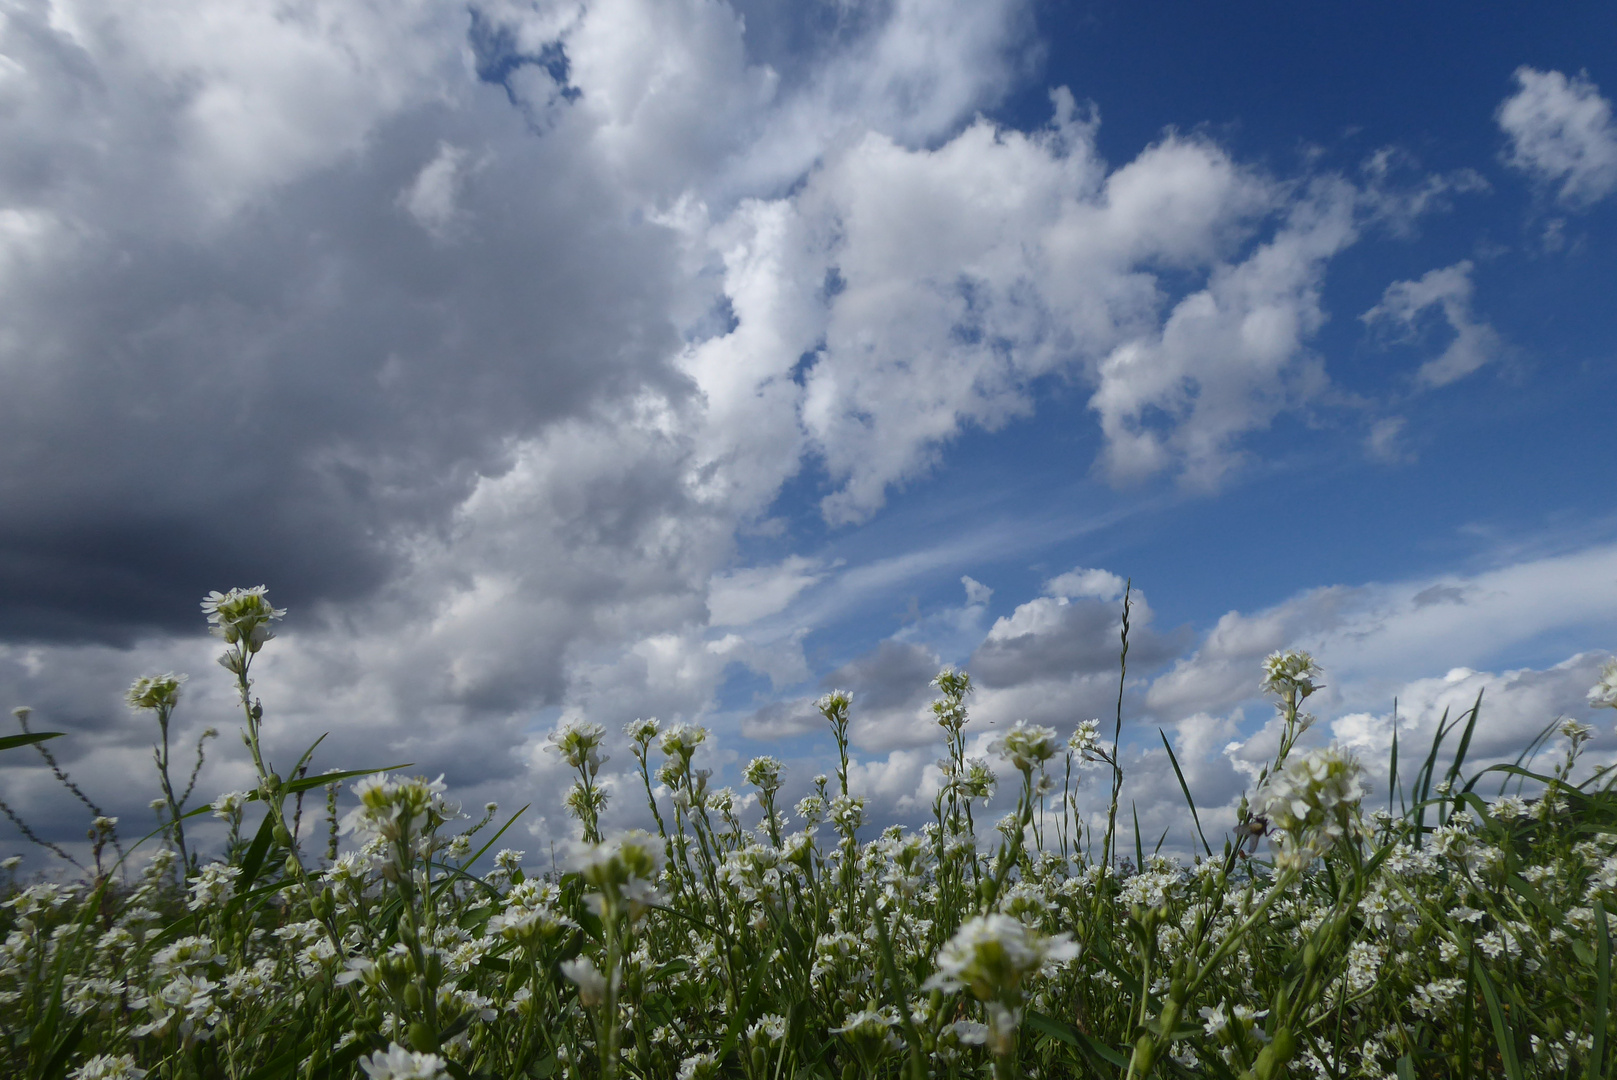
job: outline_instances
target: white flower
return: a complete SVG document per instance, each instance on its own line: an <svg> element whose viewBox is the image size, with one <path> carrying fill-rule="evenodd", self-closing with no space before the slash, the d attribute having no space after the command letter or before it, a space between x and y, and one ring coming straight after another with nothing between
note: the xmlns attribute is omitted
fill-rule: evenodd
<svg viewBox="0 0 1617 1080"><path fill-rule="evenodd" d="M138 1080L146 1075L146 1070L135 1067L133 1055L107 1055L103 1054L92 1057L70 1074L70 1080Z"/></svg>
<svg viewBox="0 0 1617 1080"><path fill-rule="evenodd" d="M1588 692L1588 697L1591 707L1606 707L1617 708L1617 658L1603 666L1600 679Z"/></svg>
<svg viewBox="0 0 1617 1080"><path fill-rule="evenodd" d="M396 1043L391 1043L386 1053L380 1051L360 1059L360 1066L371 1080L448 1080L444 1059L436 1055L411 1052Z"/></svg>
<svg viewBox="0 0 1617 1080"><path fill-rule="evenodd" d="M285 609L275 609L266 598L267 586L260 585L252 588L234 588L227 593L211 592L203 600L201 606L214 634L224 639L227 644L244 643L248 652L255 653L274 635L268 624L285 616Z"/></svg>
<svg viewBox="0 0 1617 1080"><path fill-rule="evenodd" d="M588 958L580 956L563 962L559 967L563 975L578 986L579 999L586 1007L593 1007L601 1004L605 1000L608 988L606 978Z"/></svg>
<svg viewBox="0 0 1617 1080"><path fill-rule="evenodd" d="M586 769L590 776L596 775L604 761L609 760L598 752L605 735L605 729L601 724L575 719L564 721L549 735L546 750L557 753L572 767Z"/></svg>
<svg viewBox="0 0 1617 1080"><path fill-rule="evenodd" d="M717 1070L717 1060L714 1054L706 1052L693 1055L682 1060L677 1075L677 1080L704 1080L715 1075Z"/></svg>
<svg viewBox="0 0 1617 1080"><path fill-rule="evenodd" d="M659 746L664 755L686 762L693 756L697 748L707 737L707 730L700 726L681 723L675 725L662 733L659 740Z"/></svg>
<svg viewBox="0 0 1617 1080"><path fill-rule="evenodd" d="M1031 725L1025 720L1019 720L990 744L991 752L1010 761L1020 771L1027 773L1055 756L1058 746L1056 734L1052 728L1038 725Z"/></svg>
<svg viewBox="0 0 1617 1080"><path fill-rule="evenodd" d="M126 702L132 709L143 710L172 709L177 703L180 687L188 677L182 674L167 673L162 675L146 676L136 679L126 694Z"/></svg>
<svg viewBox="0 0 1617 1080"><path fill-rule="evenodd" d="M940 950L936 960L937 972L925 983L925 987L952 990L967 988L982 1002L1017 993L1028 976L1047 967L1052 967L1076 958L1079 948L1067 934L1046 935L1030 928L1015 917L995 913L969 919Z"/></svg>
<svg viewBox="0 0 1617 1080"><path fill-rule="evenodd" d="M1269 777L1252 802L1255 812L1285 834L1277 856L1277 866L1300 869L1325 852L1345 833L1348 819L1367 791L1358 762L1334 746L1289 759L1281 770Z"/></svg>
<svg viewBox="0 0 1617 1080"><path fill-rule="evenodd" d="M744 772L744 780L768 794L772 794L780 788L783 765L778 759L770 756L761 756L751 759Z"/></svg>
<svg viewBox="0 0 1617 1080"><path fill-rule="evenodd" d="M205 865L189 885L191 895L187 905L190 911L199 911L220 906L230 900L234 893L234 881L241 871L239 867L218 863Z"/></svg>
<svg viewBox="0 0 1617 1080"><path fill-rule="evenodd" d="M1288 650L1271 654L1264 662L1264 677L1260 689L1284 696L1294 686L1300 697L1305 698L1315 692L1319 687L1315 680L1322 673L1311 654L1300 650Z"/></svg>
<svg viewBox="0 0 1617 1080"><path fill-rule="evenodd" d="M750 1040L772 1045L780 1042L786 1036L786 1018L776 1014L764 1014L748 1028L748 1035Z"/></svg>
<svg viewBox="0 0 1617 1080"><path fill-rule="evenodd" d="M624 728L625 735L629 737L631 741L642 747L646 746L656 737L659 730L659 723L656 717L637 719L626 724Z"/></svg>
<svg viewBox="0 0 1617 1080"><path fill-rule="evenodd" d="M1099 730L1100 722L1097 718L1079 722L1068 742L1068 749L1075 754L1081 755L1085 753L1099 748Z"/></svg>

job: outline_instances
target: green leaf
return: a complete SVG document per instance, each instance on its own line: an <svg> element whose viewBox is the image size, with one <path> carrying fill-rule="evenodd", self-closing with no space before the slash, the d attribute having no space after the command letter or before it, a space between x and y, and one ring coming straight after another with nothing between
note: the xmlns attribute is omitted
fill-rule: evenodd
<svg viewBox="0 0 1617 1080"><path fill-rule="evenodd" d="M1493 982L1478 954L1472 953L1472 961L1489 1013L1496 1041L1507 1077L1511 1080L1522 1080L1522 1071L1513 1034L1508 1026Z"/></svg>
<svg viewBox="0 0 1617 1080"><path fill-rule="evenodd" d="M1587 1066L1587 1080L1604 1080L1608 1075L1605 1067L1607 1022L1609 1016L1612 969L1612 957L1609 922L1602 901L1596 897L1594 908L1596 927L1596 991L1591 1014L1591 1026L1593 1030L1593 1042Z"/></svg>
<svg viewBox="0 0 1617 1080"><path fill-rule="evenodd" d="M1212 856L1212 850L1206 839L1199 821L1199 815L1193 798L1189 790L1176 756L1164 732L1159 727L1159 734L1166 750L1184 796L1191 812L1197 833L1208 856Z"/></svg>
<svg viewBox="0 0 1617 1080"><path fill-rule="evenodd" d="M1127 1057L1099 1040L1079 1030L1076 1026L1030 1009L1024 1015L1024 1023L1029 1027L1075 1048L1087 1056L1093 1055L1119 1069L1126 1070L1129 1064Z"/></svg>
<svg viewBox="0 0 1617 1080"><path fill-rule="evenodd" d="M65 1034L37 1075L40 1080L53 1080L65 1074L69 1057L82 1038L91 1014L87 1012L79 1017Z"/></svg>
<svg viewBox="0 0 1617 1080"><path fill-rule="evenodd" d="M4 750L38 743L62 736L61 732L39 732L0 737L0 750Z"/></svg>
<svg viewBox="0 0 1617 1080"><path fill-rule="evenodd" d="M1406 1053L1398 1058L1396 1064L1396 1072L1399 1080L1415 1080L1415 1074L1411 1055Z"/></svg>

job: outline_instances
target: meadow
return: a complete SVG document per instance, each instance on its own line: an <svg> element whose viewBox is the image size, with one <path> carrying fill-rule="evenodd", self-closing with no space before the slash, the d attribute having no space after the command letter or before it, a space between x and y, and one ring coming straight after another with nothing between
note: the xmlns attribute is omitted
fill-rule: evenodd
<svg viewBox="0 0 1617 1080"><path fill-rule="evenodd" d="M1070 738L1024 722L998 735L994 764L968 755L970 675L946 668L935 679L944 782L923 829L878 828L848 781L850 696L833 692L818 702L838 765L793 806L780 805L782 763L758 756L743 771L755 801L713 784L698 762L704 728L636 720L626 728L646 801L645 831L602 835L604 728L576 721L552 732L550 746L577 774L566 802L578 828L566 871L531 877L503 840L515 818L491 804L467 815L438 781L398 774L311 773L314 748L279 772L265 756L252 676L280 616L261 587L212 594L203 605L241 699L243 739L259 783L192 808L197 772L171 765L167 738L184 679L166 674L137 679L128 702L154 722L158 829L140 842L124 839L49 755L49 734L28 727L0 744L7 757L37 751L93 812L87 865L21 881L11 860L0 922L0 1057L5 1075L43 1080L530 1077L821 1080L1017 1077L1607 1078L1617 1075L1611 958L1617 900L1617 769L1579 767L1589 727L1553 720L1515 762L1470 763L1467 752L1481 706L1445 720L1430 747L1393 749L1390 788L1372 795L1353 757L1303 738L1321 671L1305 652L1276 653L1254 676L1277 706L1284 737L1226 835L1208 834L1187 788L1184 825L1198 846L1192 861L1167 859L1126 815L1118 748L1125 716L1080 724ZM1080 782L1110 793L1105 823L1079 817L1070 796ZM223 850L201 851L185 825L209 814L229 827ZM989 823L985 804L1000 784L1016 793L1016 810ZM1617 707L1617 663L1589 693L1592 704ZM358 804L339 814L344 786Z"/></svg>

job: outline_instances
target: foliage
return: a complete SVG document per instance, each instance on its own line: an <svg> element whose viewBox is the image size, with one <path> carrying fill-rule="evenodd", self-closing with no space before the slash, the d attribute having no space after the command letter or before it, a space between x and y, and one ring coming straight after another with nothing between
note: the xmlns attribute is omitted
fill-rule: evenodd
<svg viewBox="0 0 1617 1080"><path fill-rule="evenodd" d="M579 775L568 803L582 829L569 873L528 878L519 851L497 850L487 873L472 870L501 840L492 803L470 828L439 782L387 773L307 775L313 747L284 778L264 758L250 671L280 614L258 589L211 595L203 607L228 648L220 662L236 678L257 786L189 812L167 776L167 724L181 689L177 676L142 679L129 698L161 721L158 852L131 884L99 862L113 825L97 811L97 869L67 883L14 883L0 915L0 1056L7 1076L64 1077L640 1078L1067 1077L1612 1077L1611 912L1617 910L1617 794L1611 769L1571 782L1588 728L1561 724L1567 752L1550 775L1511 763L1461 775L1480 704L1443 726L1396 807L1367 811L1359 763L1335 749L1298 750L1319 672L1306 653L1273 656L1264 672L1284 729L1279 751L1241 807L1234 836L1187 867L1148 851L1136 827L1128 859L1117 827L1121 706L1110 747L1088 721L1064 744L1048 729L1019 723L994 748L1015 770L1017 809L986 833L975 820L997 783L988 763L966 756L970 677L946 668L934 710L948 750L930 824L914 833L893 826L866 840L865 801L848 787L849 694L821 699L840 765L789 813L779 805L781 763L758 757L744 771L762 814L743 820L743 798L695 765L704 729L637 720L626 729L656 831L602 837L601 727L577 722L557 729L551 746ZM1071 809L1074 783L1097 771L1111 787L1109 823L1099 836ZM210 812L231 824L224 856L206 861L184 846L183 819ZM319 788L328 793L325 859L308 853L300 800ZM340 824L353 843L339 850L336 785L357 776L358 806ZM1496 777L1517 788L1486 799L1482 783ZM1438 774L1441 747L1458 732L1452 764Z"/></svg>

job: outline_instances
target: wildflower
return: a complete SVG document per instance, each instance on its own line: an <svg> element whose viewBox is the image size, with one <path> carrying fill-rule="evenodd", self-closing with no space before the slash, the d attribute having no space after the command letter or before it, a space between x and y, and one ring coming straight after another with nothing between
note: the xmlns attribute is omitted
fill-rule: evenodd
<svg viewBox="0 0 1617 1080"><path fill-rule="evenodd" d="M1029 773L1035 767L1040 767L1057 753L1056 733L1052 728L1036 725L1031 725L1025 720L1020 720L990 744L991 752L1010 761L1020 772Z"/></svg>
<svg viewBox="0 0 1617 1080"><path fill-rule="evenodd" d="M1099 748L1099 729L1100 723L1098 719L1091 719L1080 722L1075 729L1067 744L1069 750L1076 755L1083 755Z"/></svg>
<svg viewBox="0 0 1617 1080"><path fill-rule="evenodd" d="M829 817L838 830L850 834L857 831L864 824L866 800L863 796L854 796L840 795L832 799L829 810Z"/></svg>
<svg viewBox="0 0 1617 1080"><path fill-rule="evenodd" d="M362 778L352 787L361 804L344 817L342 829L365 837L380 837L390 842L433 829L460 814L459 804L443 799L445 788L442 776L430 782L424 777L393 779L388 773Z"/></svg>
<svg viewBox="0 0 1617 1080"><path fill-rule="evenodd" d="M700 726L680 723L675 725L662 733L658 743L664 755L670 758L676 758L682 763L688 763L698 747L706 738L708 733L706 729Z"/></svg>
<svg viewBox="0 0 1617 1080"><path fill-rule="evenodd" d="M1528 816L1531 811L1526 801L1518 796L1508 795L1499 797L1489 808L1490 816L1503 821L1508 821Z"/></svg>
<svg viewBox="0 0 1617 1080"><path fill-rule="evenodd" d="M1347 821L1366 792L1358 762L1334 747L1321 749L1287 761L1282 770L1269 777L1254 799L1255 811L1284 833L1284 840L1276 862L1283 868L1302 869L1314 858L1324 854L1346 831Z"/></svg>
<svg viewBox="0 0 1617 1080"><path fill-rule="evenodd" d="M386 1052L379 1051L360 1060L360 1066L371 1080L448 1080L445 1060L437 1055L412 1052L396 1043L390 1043Z"/></svg>
<svg viewBox="0 0 1617 1080"><path fill-rule="evenodd" d="M187 906L192 912L220 906L234 895L234 880L241 872L240 867L217 863L204 866L189 886L191 895Z"/></svg>
<svg viewBox="0 0 1617 1080"><path fill-rule="evenodd" d="M561 973L568 979L577 985L580 1002L587 1007L599 1006L605 1000L608 988L606 978L588 958L580 956L563 962L560 966Z"/></svg>
<svg viewBox="0 0 1617 1080"><path fill-rule="evenodd" d="M778 759L770 756L760 756L751 759L744 772L745 780L766 794L772 794L780 788L783 765Z"/></svg>
<svg viewBox="0 0 1617 1080"><path fill-rule="evenodd" d="M595 776L604 762L608 759L598 752L605 735L605 729L599 724L573 719L561 723L549 736L547 750L557 753L572 767L583 770L587 769L588 775Z"/></svg>
<svg viewBox="0 0 1617 1080"><path fill-rule="evenodd" d="M1602 669L1600 680L1588 692L1587 696L1591 707L1606 707L1617 708L1617 658L1608 662Z"/></svg>
<svg viewBox="0 0 1617 1080"><path fill-rule="evenodd" d="M146 676L136 679L126 694L126 701L130 708L140 710L172 709L176 705L181 685L187 680L187 675L168 673L161 675Z"/></svg>
<svg viewBox="0 0 1617 1080"><path fill-rule="evenodd" d="M275 636L268 624L285 616L285 609L275 609L266 598L267 586L260 585L252 588L234 588L227 593L211 592L202 602L201 607L208 620L212 632L229 644L244 644L248 653L257 653L264 643Z"/></svg>
<svg viewBox="0 0 1617 1080"><path fill-rule="evenodd" d="M750 1041L772 1045L776 1044L786 1037L786 1018L776 1014L764 1014L747 1029Z"/></svg>
<svg viewBox="0 0 1617 1080"><path fill-rule="evenodd" d="M513 849L502 849L494 855L494 862L497 868L509 874L520 870L522 862L525 856L525 852Z"/></svg>
<svg viewBox="0 0 1617 1080"><path fill-rule="evenodd" d="M659 729L658 719L653 718L639 718L624 725L623 731L632 743L633 752L637 759L643 761L648 746L657 736Z"/></svg>
<svg viewBox="0 0 1617 1080"><path fill-rule="evenodd" d="M636 922L662 901L654 886L660 871L663 852L662 845L656 838L641 830L630 830L605 843L589 845L581 849L578 861L582 878L599 892L591 899L600 913L625 907L631 923Z"/></svg>
<svg viewBox="0 0 1617 1080"><path fill-rule="evenodd" d="M938 952L936 973L926 981L925 987L949 990L968 989L982 1002L1020 990L1027 977L1041 970L1075 959L1079 949L1067 934L1044 935L1010 916L996 913L969 919Z"/></svg>
<svg viewBox="0 0 1617 1080"><path fill-rule="evenodd" d="M899 1022L889 1009L872 1010L866 1009L848 1015L844 1020L843 1026L830 1029L832 1033L844 1035L853 1046L856 1055L864 1064L868 1074L881 1059L902 1049L903 1043L892 1029Z"/></svg>
<svg viewBox="0 0 1617 1080"><path fill-rule="evenodd" d="M1286 696L1293 687L1300 698L1306 698L1321 688L1315 681L1321 672L1312 656L1308 652L1297 650L1287 650L1271 654L1264 662L1264 678L1261 684L1261 690Z"/></svg>
<svg viewBox="0 0 1617 1080"><path fill-rule="evenodd" d="M851 704L852 696L851 692L841 689L835 689L816 700L814 707L831 722L846 724L848 710Z"/></svg>
<svg viewBox="0 0 1617 1080"><path fill-rule="evenodd" d="M677 1080L705 1080L717 1074L717 1058L711 1052L703 1052L684 1058L681 1063L677 1075Z"/></svg>
<svg viewBox="0 0 1617 1080"><path fill-rule="evenodd" d="M985 760L978 758L967 758L962 775L956 778L955 786L961 795L968 799L990 799L997 784L997 778Z"/></svg>
<svg viewBox="0 0 1617 1080"><path fill-rule="evenodd" d="M133 1055L111 1055L101 1054L91 1058L70 1074L70 1080L138 1080L146 1075L147 1070L136 1068Z"/></svg>

